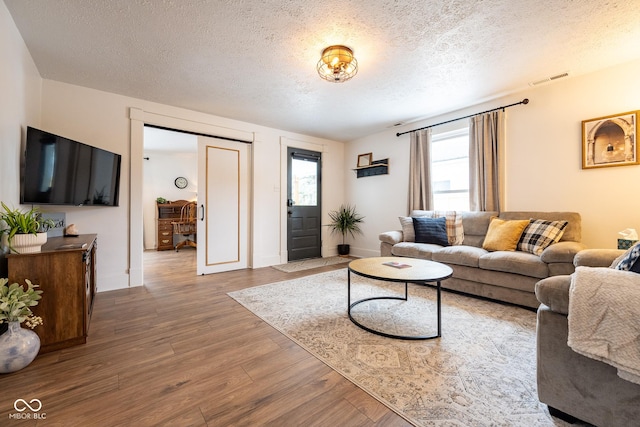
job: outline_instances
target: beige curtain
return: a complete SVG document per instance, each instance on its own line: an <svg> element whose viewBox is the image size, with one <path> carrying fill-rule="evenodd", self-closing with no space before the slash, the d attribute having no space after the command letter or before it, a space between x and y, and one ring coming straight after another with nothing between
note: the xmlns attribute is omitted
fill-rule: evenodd
<svg viewBox="0 0 640 427"><path fill-rule="evenodd" d="M408 213L416 209L431 210L433 206L433 197L431 185L430 167L431 159L431 129L424 129L410 133L410 175Z"/></svg>
<svg viewBox="0 0 640 427"><path fill-rule="evenodd" d="M470 118L469 143L469 157L470 179L469 183L470 211L499 211L501 207L502 193L503 186L500 168L500 160L499 153L504 140L504 110L500 110L476 116Z"/></svg>

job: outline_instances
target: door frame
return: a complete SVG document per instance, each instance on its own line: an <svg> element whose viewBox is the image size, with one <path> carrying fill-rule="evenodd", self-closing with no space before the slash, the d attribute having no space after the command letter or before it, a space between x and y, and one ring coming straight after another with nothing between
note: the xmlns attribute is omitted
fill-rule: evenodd
<svg viewBox="0 0 640 427"><path fill-rule="evenodd" d="M280 217L281 221L280 226L281 233L280 250L280 263L285 265L288 261L287 226L287 197L288 175L287 166L288 156L287 154L288 148L295 148L319 152L324 156L327 151L326 145L307 142L284 137L280 137L280 156L281 172L280 195ZM325 180L321 180L321 200L325 199ZM322 161L320 165L321 169L321 175L324 176L326 171L324 170L326 162ZM321 228L321 242L323 242L325 235L324 228ZM321 243L321 256L325 257L324 244ZM323 219L325 215L325 209L323 205L322 210Z"/></svg>
<svg viewBox="0 0 640 427"><path fill-rule="evenodd" d="M143 166L144 124L151 125L200 134L236 139L252 143L256 141L255 133L216 125L144 110L137 108L129 108L130 128L129 220L129 264L129 287L143 286L144 282L143 271L143 254L144 250L142 194L143 188ZM253 237L251 224L254 220L251 207L254 200L254 173L249 184L250 226L248 231L249 249L249 265L252 265L253 252L252 248ZM250 150L249 168L253 170L254 166L253 150Z"/></svg>

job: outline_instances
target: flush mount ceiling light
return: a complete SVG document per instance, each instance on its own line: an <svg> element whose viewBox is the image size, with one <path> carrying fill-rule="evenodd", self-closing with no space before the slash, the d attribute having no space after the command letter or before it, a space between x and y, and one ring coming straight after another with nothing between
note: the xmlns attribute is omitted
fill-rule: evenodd
<svg viewBox="0 0 640 427"><path fill-rule="evenodd" d="M334 45L326 48L323 52L322 56L317 65L318 74L325 80L336 83L341 83L351 79L358 73L357 61L353 55L353 51L349 48L341 45Z"/></svg>

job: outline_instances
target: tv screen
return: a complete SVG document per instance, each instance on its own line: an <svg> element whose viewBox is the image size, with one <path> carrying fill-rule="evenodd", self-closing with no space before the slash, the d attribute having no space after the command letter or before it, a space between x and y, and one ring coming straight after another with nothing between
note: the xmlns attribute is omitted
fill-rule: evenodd
<svg viewBox="0 0 640 427"><path fill-rule="evenodd" d="M30 127L28 126L21 183L21 204L42 204L88 206L118 206L119 184L121 156L114 153Z"/></svg>

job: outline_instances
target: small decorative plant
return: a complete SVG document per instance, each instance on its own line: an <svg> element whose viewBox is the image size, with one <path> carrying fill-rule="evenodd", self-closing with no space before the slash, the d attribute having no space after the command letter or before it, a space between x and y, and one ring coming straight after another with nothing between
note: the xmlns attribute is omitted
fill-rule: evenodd
<svg viewBox="0 0 640 427"><path fill-rule="evenodd" d="M35 207L26 212L23 212L18 209L10 209L4 202L0 202L3 209L0 213L0 220L4 221L7 227L1 231L8 234L10 239L16 234L36 234L42 231L44 226L51 227L55 226L53 220L49 219L43 219L40 211Z"/></svg>
<svg viewBox="0 0 640 427"><path fill-rule="evenodd" d="M30 280L26 279L27 289L17 283L8 284L8 279L4 278L0 278L0 323L7 322L25 322L26 326L32 329L43 323L42 318L38 316L34 316L30 308L36 306L41 298L42 291L34 289L39 285L33 285Z"/></svg>
<svg viewBox="0 0 640 427"><path fill-rule="evenodd" d="M349 252L349 245L345 245L345 239L348 232L353 238L357 234L363 234L358 224L363 223L364 218L356 212L356 207L348 205L341 205L339 209L329 212L331 223L327 225L331 230L332 233L340 233L342 236L342 245L338 245L338 253L341 255L347 255Z"/></svg>
<svg viewBox="0 0 640 427"><path fill-rule="evenodd" d="M2 209L0 212L0 220L4 221L5 227L0 230L0 235L7 234L7 241L10 249L15 252L15 250L11 245L11 241L16 234L30 234L37 235L37 233L45 231L44 227L55 227L54 221L50 219L43 219L40 211L35 207L26 212L16 209L10 209L4 202L0 202Z"/></svg>

